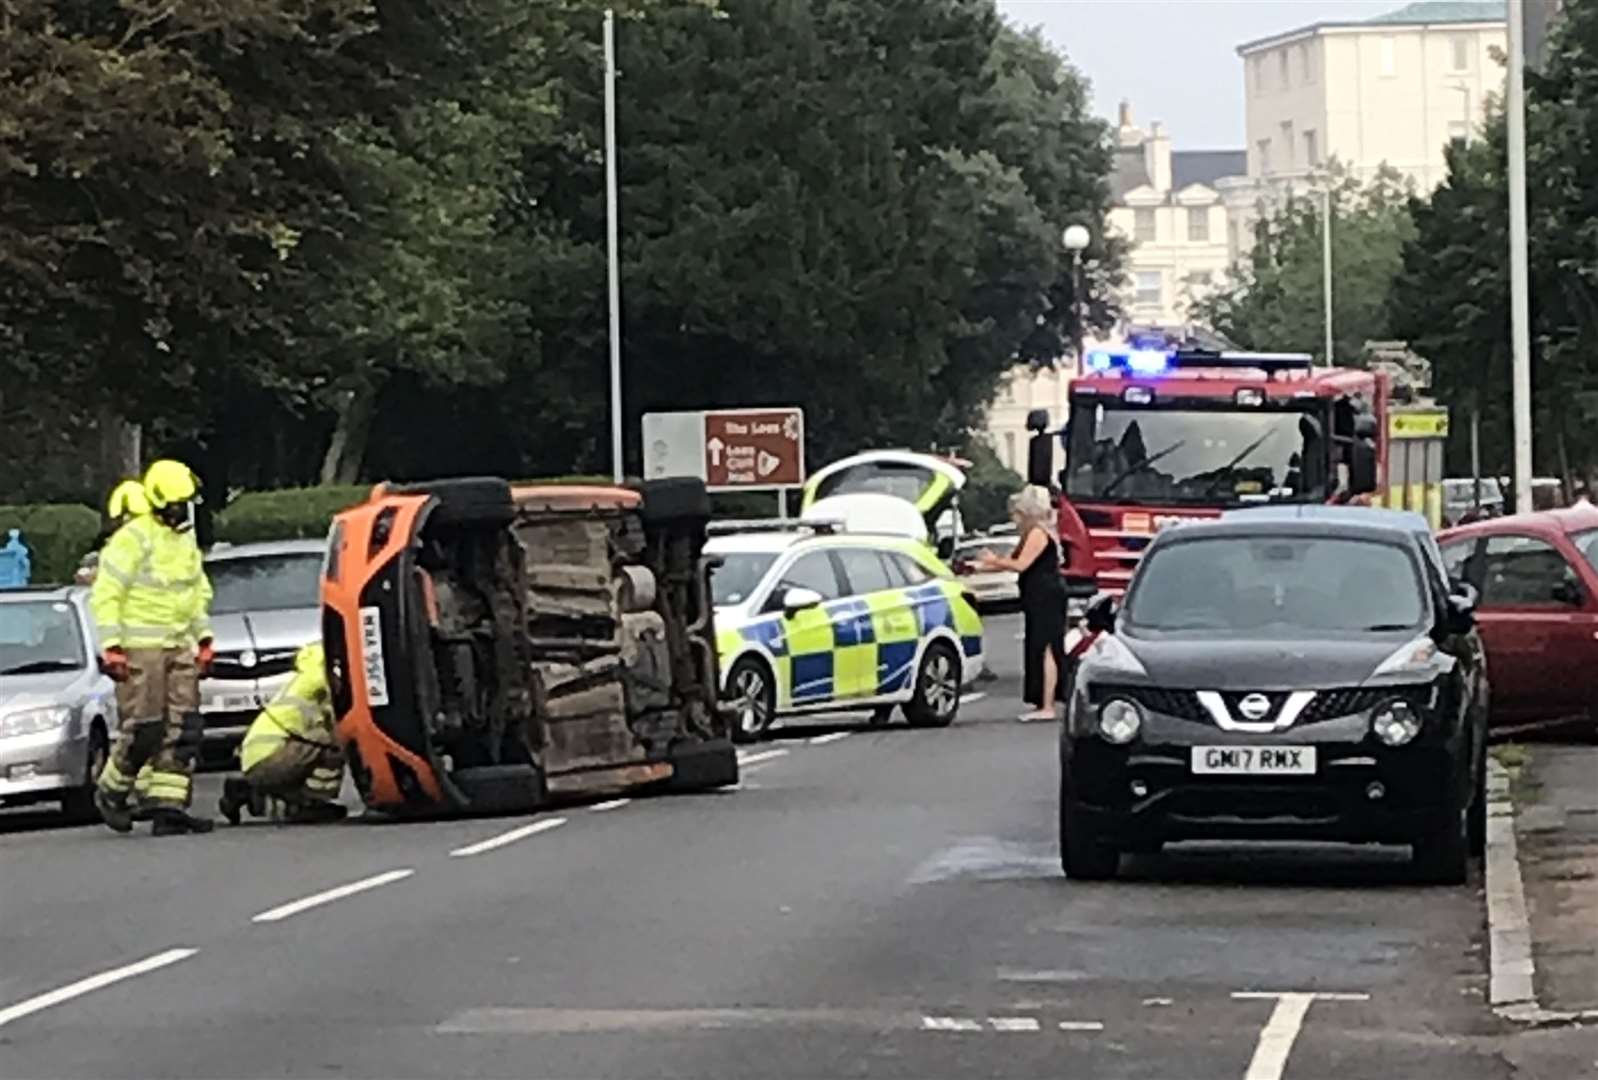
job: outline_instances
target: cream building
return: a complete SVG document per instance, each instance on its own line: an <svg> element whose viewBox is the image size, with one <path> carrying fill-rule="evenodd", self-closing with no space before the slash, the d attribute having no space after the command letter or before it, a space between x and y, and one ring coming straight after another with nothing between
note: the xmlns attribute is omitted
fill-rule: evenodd
<svg viewBox="0 0 1598 1080"><path fill-rule="evenodd" d="M1504 0L1429 0L1362 22L1320 22L1245 44L1237 49L1244 62L1248 178L1267 187L1292 186L1333 157L1361 178L1370 178L1385 163L1412 179L1420 192L1429 193L1445 178L1444 148L1450 139L1466 139L1482 121L1488 97L1502 93L1505 75L1499 59L1508 41Z"/></svg>
<svg viewBox="0 0 1598 1080"><path fill-rule="evenodd" d="M1068 397L1072 368L1072 360L1064 359L1053 369L1035 369L1028 365L1017 366L1007 377L989 410L984 427L986 436L1002 464L1023 477L1027 469L1030 433L1026 428L1026 418L1033 409L1043 408L1049 411L1052 431L1065 423L1069 402Z"/></svg>

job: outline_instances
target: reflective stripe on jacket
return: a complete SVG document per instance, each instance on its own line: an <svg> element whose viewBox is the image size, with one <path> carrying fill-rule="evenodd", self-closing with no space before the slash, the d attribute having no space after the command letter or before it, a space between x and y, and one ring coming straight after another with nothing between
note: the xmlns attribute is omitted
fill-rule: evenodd
<svg viewBox="0 0 1598 1080"><path fill-rule="evenodd" d="M320 670L300 670L291 681L256 718L247 730L241 749L241 767L247 773L261 761L272 755L291 739L331 748L336 747L333 711L325 676Z"/></svg>
<svg viewBox="0 0 1598 1080"><path fill-rule="evenodd" d="M212 589L203 567L203 560L192 531L175 531L151 516L137 516L117 530L102 549L89 604L104 646L130 648L176 648L190 646L211 634L209 611Z"/></svg>

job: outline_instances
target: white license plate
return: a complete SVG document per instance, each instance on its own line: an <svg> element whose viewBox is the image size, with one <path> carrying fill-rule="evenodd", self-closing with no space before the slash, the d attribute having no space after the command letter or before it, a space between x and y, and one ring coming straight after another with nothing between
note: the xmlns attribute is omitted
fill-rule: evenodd
<svg viewBox="0 0 1598 1080"><path fill-rule="evenodd" d="M1191 749L1191 772L1196 775L1314 775L1316 771L1316 749L1311 746L1198 746Z"/></svg>
<svg viewBox="0 0 1598 1080"><path fill-rule="evenodd" d="M380 609L374 606L360 608L362 659L368 704L374 707L385 706L389 704L383 648Z"/></svg>
<svg viewBox="0 0 1598 1080"><path fill-rule="evenodd" d="M238 712L251 711L257 708L257 699L252 695L243 694L239 695L218 695L205 700L202 705L202 712Z"/></svg>

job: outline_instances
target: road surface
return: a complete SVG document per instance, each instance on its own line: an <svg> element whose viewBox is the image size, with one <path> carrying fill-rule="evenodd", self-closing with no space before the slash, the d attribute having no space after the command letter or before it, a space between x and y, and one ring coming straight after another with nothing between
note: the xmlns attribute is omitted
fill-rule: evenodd
<svg viewBox="0 0 1598 1080"><path fill-rule="evenodd" d="M1480 888L1420 888L1405 883L1403 851L1299 847L1188 847L1132 862L1125 881L1075 884L1060 875L1056 849L1056 731L1018 722L1017 620L990 619L987 643L998 674L947 731L871 730L852 717L805 725L749 750L742 788L712 795L600 804L521 818L290 829L259 825L182 838L119 837L102 828L46 828L38 815L12 816L0 829L0 1074L16 1077L476 1077L561 1078L1060 1077L1261 1080L1483 1080L1516 1075L1503 1053L1510 1036L1485 1008Z"/></svg>

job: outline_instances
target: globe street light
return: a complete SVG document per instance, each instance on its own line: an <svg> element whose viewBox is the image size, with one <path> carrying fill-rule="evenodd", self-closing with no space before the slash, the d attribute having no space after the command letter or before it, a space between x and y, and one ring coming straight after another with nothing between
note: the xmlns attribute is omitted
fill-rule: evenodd
<svg viewBox="0 0 1598 1080"><path fill-rule="evenodd" d="M1083 292L1081 268L1082 252L1091 244L1091 233L1084 225L1074 224L1065 229L1062 236L1063 246L1071 253L1073 281L1073 300L1075 311L1073 342L1079 375L1083 370L1083 329L1085 306L1083 302Z"/></svg>

